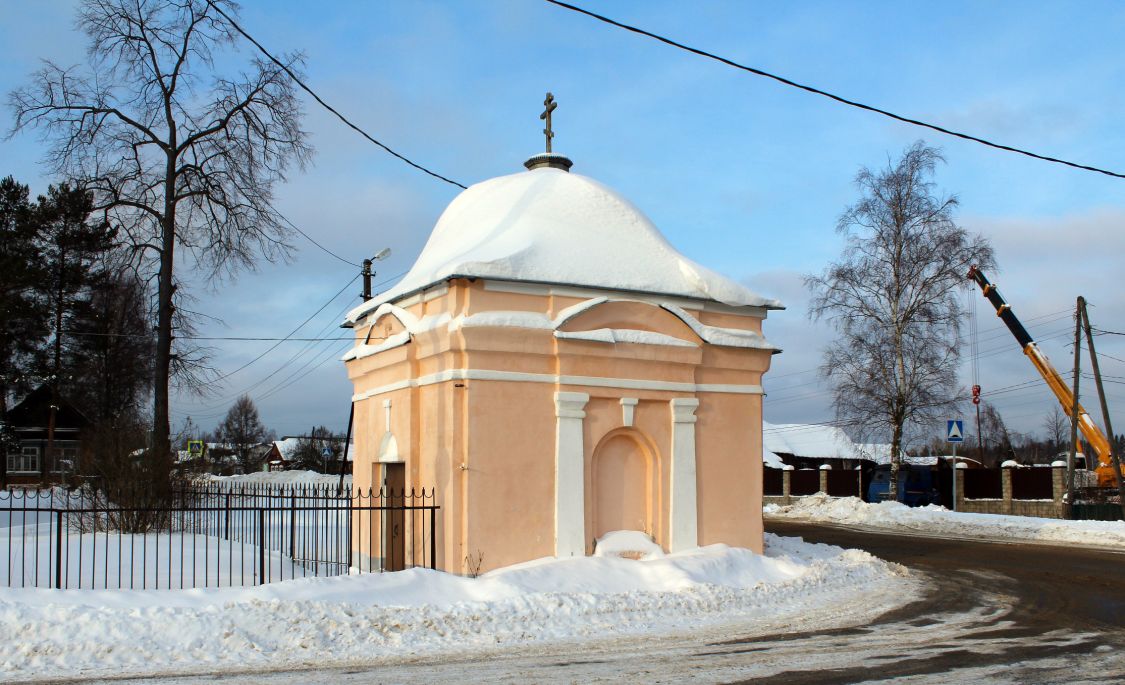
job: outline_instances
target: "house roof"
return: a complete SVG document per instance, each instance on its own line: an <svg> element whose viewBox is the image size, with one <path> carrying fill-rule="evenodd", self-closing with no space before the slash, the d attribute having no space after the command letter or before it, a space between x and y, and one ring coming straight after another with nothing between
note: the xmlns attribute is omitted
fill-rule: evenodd
<svg viewBox="0 0 1125 685"><path fill-rule="evenodd" d="M790 454L797 457L826 460L866 460L881 464L890 463L891 445L875 443L854 443L845 431L838 427L815 424L771 424L763 421L763 449L778 454ZM903 460L909 460L906 454L900 450Z"/></svg>
<svg viewBox="0 0 1125 685"><path fill-rule="evenodd" d="M742 284L690 260L675 249L641 211L616 191L593 179L556 168L544 167L482 181L459 194L441 215L414 266L398 284L348 313L346 323L352 323L384 302L391 302L450 278L462 277L556 284L676 296L720 302L728 305L781 308L781 302L760 296Z"/></svg>
<svg viewBox="0 0 1125 685"><path fill-rule="evenodd" d="M15 428L28 427L47 427L50 418L51 390L45 383L34 390L8 411L5 418L8 423ZM56 414L55 424L56 428L64 428L80 429L90 424L89 419L64 397L61 397Z"/></svg>

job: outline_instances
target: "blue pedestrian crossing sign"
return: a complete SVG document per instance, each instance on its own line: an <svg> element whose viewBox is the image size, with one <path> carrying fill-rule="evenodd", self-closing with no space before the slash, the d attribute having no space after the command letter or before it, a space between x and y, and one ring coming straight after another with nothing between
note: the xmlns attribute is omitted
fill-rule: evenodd
<svg viewBox="0 0 1125 685"><path fill-rule="evenodd" d="M947 420L947 442L954 443L960 443L964 441L963 420L956 419L954 420Z"/></svg>

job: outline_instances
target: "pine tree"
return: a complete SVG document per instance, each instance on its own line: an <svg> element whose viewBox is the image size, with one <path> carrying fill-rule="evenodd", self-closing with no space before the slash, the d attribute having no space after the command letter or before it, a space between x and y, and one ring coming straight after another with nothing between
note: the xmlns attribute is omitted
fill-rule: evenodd
<svg viewBox="0 0 1125 685"><path fill-rule="evenodd" d="M36 285L40 280L39 255L28 187L17 182L10 176L0 180L0 489L7 486L7 450L17 448L13 434L3 420L7 413L9 394L30 388L48 330L42 301L36 295Z"/></svg>
<svg viewBox="0 0 1125 685"><path fill-rule="evenodd" d="M251 448L265 440L269 433L260 420L258 410L248 395L243 395L235 401L217 430L219 440L233 448L242 469L246 473L258 470L262 466L252 456Z"/></svg>
<svg viewBox="0 0 1125 685"><path fill-rule="evenodd" d="M59 405L65 389L76 384L74 352L83 348L85 339L76 342L70 333L76 319L88 314L94 285L98 278L96 266L101 259L114 245L115 233L105 221L90 221L90 215L93 210L92 194L69 183L50 186L46 196L40 196L33 212L43 273L40 290L51 315L51 348L46 368L46 375L52 391L52 410L48 419L47 456L40 464L45 478L54 454L55 410Z"/></svg>

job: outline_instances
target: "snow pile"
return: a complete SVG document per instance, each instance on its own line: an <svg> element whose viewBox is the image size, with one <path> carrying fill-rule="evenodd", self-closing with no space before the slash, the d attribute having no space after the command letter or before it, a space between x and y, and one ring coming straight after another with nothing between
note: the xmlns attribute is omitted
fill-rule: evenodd
<svg viewBox="0 0 1125 685"><path fill-rule="evenodd" d="M773 630L861 623L892 607L895 597L910 598L918 587L903 569L861 552L768 535L765 556L721 544L638 562L612 556L539 560L495 571L473 579L422 569L393 573L296 580L253 588L170 591L94 591L0 590L0 634L19 637L0 642L0 679L191 672L391 661L427 656L508 653L521 646L666 633L738 625L740 630ZM877 584L882 590L876 599L856 590Z"/></svg>
<svg viewBox="0 0 1125 685"><path fill-rule="evenodd" d="M1111 547L1125 547L1125 521L1072 521L1044 518L954 512L937 505L913 508L891 500L871 505L855 497L833 498L819 494L802 498L793 504L784 506L768 505L762 509L767 516L871 527L880 529L916 531L931 535L991 539L1005 539Z"/></svg>
<svg viewBox="0 0 1125 685"><path fill-rule="evenodd" d="M594 555L598 557L613 556L631 559L653 559L665 556L660 546L656 544L648 534L638 531L623 530L610 532L597 539Z"/></svg>
<svg viewBox="0 0 1125 685"><path fill-rule="evenodd" d="M780 307L779 301L762 297L733 280L693 262L678 252L639 209L613 190L588 177L551 168L542 168L491 179L474 185L457 196L441 215L424 249L410 271L398 284L348 313L347 322L355 322L367 312L417 290L455 276L561 284L674 295L716 301L732 305Z"/></svg>

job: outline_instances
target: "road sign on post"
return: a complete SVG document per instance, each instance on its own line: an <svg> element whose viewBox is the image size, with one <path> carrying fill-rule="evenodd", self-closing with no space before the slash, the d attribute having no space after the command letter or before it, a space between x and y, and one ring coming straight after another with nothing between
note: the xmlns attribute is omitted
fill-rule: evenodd
<svg viewBox="0 0 1125 685"><path fill-rule="evenodd" d="M947 442L956 444L964 441L963 424L963 420L957 419L947 420Z"/></svg>
<svg viewBox="0 0 1125 685"><path fill-rule="evenodd" d="M947 432L946 441L952 444L952 505L953 511L957 511L957 469L956 450L957 444L964 442L963 420L959 419L951 419L947 421Z"/></svg>

